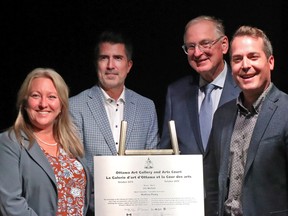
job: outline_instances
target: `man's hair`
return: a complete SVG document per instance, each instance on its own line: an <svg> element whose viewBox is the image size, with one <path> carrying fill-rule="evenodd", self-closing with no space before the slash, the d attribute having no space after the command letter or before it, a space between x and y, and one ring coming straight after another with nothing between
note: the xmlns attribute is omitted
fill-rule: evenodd
<svg viewBox="0 0 288 216"><path fill-rule="evenodd" d="M132 58L133 52L133 48L132 43L130 39L128 36L121 32L110 30L106 30L99 35L97 43L94 50L95 59L98 59L99 53L99 48L100 44L105 43L118 44L124 44L125 48L125 50L128 60L131 60Z"/></svg>
<svg viewBox="0 0 288 216"><path fill-rule="evenodd" d="M273 56L273 50L272 45L269 39L265 33L260 29L255 27L249 26L240 26L236 31L234 34L230 43L231 46L232 44L232 43L236 37L247 36L255 38L262 38L263 42L263 50L267 58L269 58L272 54ZM231 49L230 51L230 57L231 55Z"/></svg>
<svg viewBox="0 0 288 216"><path fill-rule="evenodd" d="M225 34L225 29L222 20L212 16L211 16L202 15L195 18L194 18L187 23L185 27L184 36L184 41L185 39L185 35L188 28L193 24L203 21L208 21L212 22L215 26L216 34L218 34L220 36L224 36Z"/></svg>

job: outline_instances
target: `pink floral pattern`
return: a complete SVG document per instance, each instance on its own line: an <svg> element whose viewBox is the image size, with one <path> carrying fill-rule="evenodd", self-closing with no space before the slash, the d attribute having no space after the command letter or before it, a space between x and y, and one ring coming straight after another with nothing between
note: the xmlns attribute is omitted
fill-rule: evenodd
<svg viewBox="0 0 288 216"><path fill-rule="evenodd" d="M54 171L57 183L58 197L58 207L57 216L83 216L83 213L85 201L86 175L82 165L77 159L69 157L64 150L60 148L58 157L54 157L50 155L44 151L44 152Z"/></svg>

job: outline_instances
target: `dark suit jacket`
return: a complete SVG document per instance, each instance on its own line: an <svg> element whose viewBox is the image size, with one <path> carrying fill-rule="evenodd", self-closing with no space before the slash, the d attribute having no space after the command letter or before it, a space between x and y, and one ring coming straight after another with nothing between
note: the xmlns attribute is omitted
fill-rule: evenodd
<svg viewBox="0 0 288 216"><path fill-rule="evenodd" d="M242 198L243 210L245 216L268 216L272 215L283 216L288 216L288 117L287 113L288 109L288 96L273 86L271 90L266 97L264 101L255 126L248 151L247 161L245 169ZM231 138L237 114L237 110L236 99L219 108L214 115L213 127L210 138L211 151L211 155L215 155L217 168L219 169L219 215L223 215L223 205L227 195L228 190L227 188L228 164Z"/></svg>
<svg viewBox="0 0 288 216"><path fill-rule="evenodd" d="M171 148L170 137L168 123L170 120L174 120L176 129L180 153L183 154L202 154L204 159L203 165L204 167L204 172L214 172L215 170L210 170L210 165L206 157L209 152L209 144L207 147L205 153L204 151L201 138L198 113L198 100L199 82L199 78L194 79L192 75L183 78L171 84L168 88L166 99L165 113L162 134L159 146L162 149ZM223 89L219 103L219 106L237 97L240 91L233 79L229 66L227 73ZM208 187L214 185L217 189L217 182L209 182L205 183L206 195L209 193ZM210 207L206 202L205 207L206 215L212 216L214 214L210 213L211 208L215 209L217 207ZM215 202L217 202L217 194L215 194Z"/></svg>
<svg viewBox="0 0 288 216"><path fill-rule="evenodd" d="M23 136L23 147L20 146L13 133L12 133L10 138L7 131L0 135L0 215L7 216L37 216L55 216L57 212L57 185L54 172L48 160L37 143L34 143L32 147L28 149L29 141ZM88 169L80 158L77 158L81 163L85 169L87 182L86 188L85 213L87 212L90 196L92 186L90 181L91 177L89 173Z"/></svg>

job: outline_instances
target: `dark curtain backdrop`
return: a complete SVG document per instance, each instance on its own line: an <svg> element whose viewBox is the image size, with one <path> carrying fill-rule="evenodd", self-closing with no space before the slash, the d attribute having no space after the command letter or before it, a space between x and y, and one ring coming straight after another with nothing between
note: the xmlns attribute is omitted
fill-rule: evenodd
<svg viewBox="0 0 288 216"><path fill-rule="evenodd" d="M0 24L1 46L1 65L0 94L1 98L0 107L0 130L5 129L13 123L17 114L15 105L17 92L27 73L37 67L48 67L53 68L62 75L69 87L71 96L76 94L83 90L92 86L96 80L96 74L93 62L93 50L97 34L107 28L121 29L130 35L134 44L134 64L127 80L126 86L155 101L158 114L160 129L162 125L166 89L169 83L192 72L186 58L181 48L183 41L183 32L185 24L191 19L199 15L211 15L222 19L226 28L226 32L229 38L237 27L244 24L257 26L263 29L271 39L274 49L276 66L271 79L282 90L288 93L287 72L288 46L287 42L288 28L287 18L288 4L285 0L263 1L264 0L206 1L182 0L127 0L123 1L105 0L70 0L46 1L38 0L28 1L4 1L0 2L1 18Z"/></svg>

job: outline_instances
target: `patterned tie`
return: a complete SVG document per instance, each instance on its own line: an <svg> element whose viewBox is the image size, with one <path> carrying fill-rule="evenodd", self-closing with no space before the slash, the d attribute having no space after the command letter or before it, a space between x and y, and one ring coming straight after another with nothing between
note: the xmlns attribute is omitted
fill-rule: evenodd
<svg viewBox="0 0 288 216"><path fill-rule="evenodd" d="M200 127L202 142L204 150L206 149L210 132L212 126L213 112L213 105L211 97L211 94L212 90L216 87L212 84L210 83L205 86L205 91L204 89L205 96L202 102L199 115L199 119Z"/></svg>

